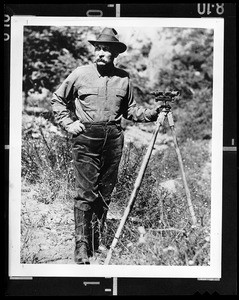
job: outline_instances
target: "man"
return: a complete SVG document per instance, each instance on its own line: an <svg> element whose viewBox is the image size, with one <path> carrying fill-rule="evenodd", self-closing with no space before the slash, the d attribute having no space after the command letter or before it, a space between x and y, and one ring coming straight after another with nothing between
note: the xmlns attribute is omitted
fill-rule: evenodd
<svg viewBox="0 0 239 300"><path fill-rule="evenodd" d="M89 264L89 256L99 248L99 239L102 233L110 201L110 197L117 180L118 169L122 153L124 139L121 124L122 117L137 122L147 122L156 121L158 114L158 109L146 109L142 107L137 107L133 95L133 89L127 72L114 66L114 59L127 49L126 45L118 40L116 31L112 28L105 28L96 40L89 41L95 48L95 59L94 63L76 68L63 82L53 95L52 105L56 120L72 135L72 143L73 159L76 182L76 195L74 201L75 235L75 263L80 264ZM97 218L97 225L92 221Z"/></svg>

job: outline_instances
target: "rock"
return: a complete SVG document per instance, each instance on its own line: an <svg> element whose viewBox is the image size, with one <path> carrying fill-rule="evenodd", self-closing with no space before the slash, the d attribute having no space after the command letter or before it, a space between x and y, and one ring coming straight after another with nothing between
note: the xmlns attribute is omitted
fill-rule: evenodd
<svg viewBox="0 0 239 300"><path fill-rule="evenodd" d="M132 126L128 126L125 132L125 145L127 148L127 144L131 143L135 144L133 145L138 148L142 148L142 146L148 146L152 138L153 134L152 128L139 126L140 125L136 125ZM159 133L155 143L152 155L153 155L155 151L165 151L168 147L169 146L165 144L172 140L172 138L165 135Z"/></svg>
<svg viewBox="0 0 239 300"><path fill-rule="evenodd" d="M167 190L168 192L172 194L177 192L177 188L179 185L179 184L176 180L172 179L173 180L169 180L159 183L159 187L163 187L162 188Z"/></svg>
<svg viewBox="0 0 239 300"><path fill-rule="evenodd" d="M189 266L193 266L194 265L194 261L193 260L189 260L188 263Z"/></svg>

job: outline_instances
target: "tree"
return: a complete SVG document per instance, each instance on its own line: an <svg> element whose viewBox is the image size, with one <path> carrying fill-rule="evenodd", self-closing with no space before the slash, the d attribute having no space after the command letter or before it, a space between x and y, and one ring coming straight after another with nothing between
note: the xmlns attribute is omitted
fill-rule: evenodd
<svg viewBox="0 0 239 300"><path fill-rule="evenodd" d="M27 98L29 93L40 92L44 88L50 91L54 90L67 75L75 68L79 65L84 64L91 60L92 54L89 49L86 39L86 35L89 31L96 32L92 28L84 27L61 27L39 26L26 26L24 32L24 44L23 67L23 90Z"/></svg>
<svg viewBox="0 0 239 300"><path fill-rule="evenodd" d="M188 138L196 139L211 138L212 109L213 61L213 30L197 29L186 30L186 35L182 32L178 32L176 40L174 42L175 46L181 45L182 52L178 52L172 57L171 62L166 68L162 69L159 75L159 85L163 90L172 89L179 90L181 94L180 100L176 104L175 112L176 120L181 120L177 125L180 129L178 134L182 141Z"/></svg>

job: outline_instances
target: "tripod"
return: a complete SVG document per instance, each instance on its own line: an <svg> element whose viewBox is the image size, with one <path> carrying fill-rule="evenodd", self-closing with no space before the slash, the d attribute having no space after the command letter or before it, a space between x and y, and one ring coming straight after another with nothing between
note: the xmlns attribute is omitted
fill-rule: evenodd
<svg viewBox="0 0 239 300"><path fill-rule="evenodd" d="M156 127L144 158L139 173L135 182L133 190L129 201L124 213L109 250L106 259L104 263L105 265L109 264L110 258L111 260L112 253L117 243L123 227L127 219L128 215L132 209L134 203L138 192L147 166L155 143L158 133L164 122L166 117L168 119L168 123L171 129L172 134L175 148L181 172L183 182L187 199L188 206L191 216L193 225L196 225L197 220L194 211L191 199L190 192L188 187L184 170L182 158L180 150L178 144L174 126L174 122L171 107L167 102L172 100L172 95L167 96L163 95L158 99L164 102L160 107L161 110L158 116L156 123Z"/></svg>

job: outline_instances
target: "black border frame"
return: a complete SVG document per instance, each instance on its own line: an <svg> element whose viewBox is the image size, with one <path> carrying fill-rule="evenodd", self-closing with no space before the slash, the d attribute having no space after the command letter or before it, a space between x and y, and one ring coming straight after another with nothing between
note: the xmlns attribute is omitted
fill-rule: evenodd
<svg viewBox="0 0 239 300"><path fill-rule="evenodd" d="M236 149L237 145L236 108L237 104L236 72L236 3L224 3L225 13L220 17L224 18L224 92L223 145L224 149L223 154L223 209L222 232L222 277L219 281L182 278L117 278L117 295L237 295L237 171L237 162ZM113 295L113 278L83 278L35 277L31 279L9 279L8 273L8 188L4 194L3 226L4 230L4 296L54 296L107 295ZM4 3L4 13L10 15L63 16L84 16L89 9L103 10L103 17L115 17L115 8L106 4L11 4ZM200 17L208 17L197 14L197 3L140 4L120 4L121 17ZM10 66L10 43L4 43L4 144L5 148L4 155L4 185L8 186L8 171L9 155L8 151L9 137L9 96ZM88 282L97 282L97 284L85 284ZM219 17L214 13L209 17ZM8 31L9 27L5 27L4 32Z"/></svg>

